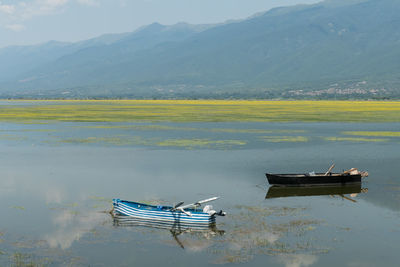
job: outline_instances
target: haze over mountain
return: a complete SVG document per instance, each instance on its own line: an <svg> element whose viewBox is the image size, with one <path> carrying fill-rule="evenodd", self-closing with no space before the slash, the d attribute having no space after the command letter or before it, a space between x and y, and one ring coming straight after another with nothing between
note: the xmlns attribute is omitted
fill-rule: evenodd
<svg viewBox="0 0 400 267"><path fill-rule="evenodd" d="M373 97L400 97L400 0L330 0L318 4L276 8L245 20L215 25L191 25L183 23L167 26L155 23L131 33L104 36L78 43L68 43L50 42L42 45L22 47L11 47L0 49L0 95L4 97L108 97L157 98L234 97L238 98L305 97L337 97L341 98L354 97L368 98Z"/></svg>

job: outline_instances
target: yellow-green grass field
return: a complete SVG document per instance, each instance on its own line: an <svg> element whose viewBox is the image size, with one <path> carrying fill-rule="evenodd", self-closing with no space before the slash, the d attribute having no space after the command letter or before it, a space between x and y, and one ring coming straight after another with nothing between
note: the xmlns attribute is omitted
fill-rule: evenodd
<svg viewBox="0 0 400 267"><path fill-rule="evenodd" d="M296 122L400 122L400 102L390 101L243 101L212 100L77 100L63 100L59 101L9 101L7 105L0 102L0 121L9 122L37 123L41 122L62 121L85 122L232 122L236 121L241 122Z"/></svg>

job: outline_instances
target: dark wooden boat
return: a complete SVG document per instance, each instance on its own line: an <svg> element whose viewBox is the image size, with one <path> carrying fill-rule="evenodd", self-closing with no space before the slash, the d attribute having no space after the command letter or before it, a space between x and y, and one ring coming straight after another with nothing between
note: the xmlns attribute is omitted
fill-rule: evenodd
<svg viewBox="0 0 400 267"><path fill-rule="evenodd" d="M361 183L355 183L348 185L321 186L303 187L293 187L271 186L268 190L266 197L268 199L272 198L291 197L316 196L333 195L337 195L356 194L361 193L364 189L361 188Z"/></svg>
<svg viewBox="0 0 400 267"><path fill-rule="evenodd" d="M266 173L267 178L270 185L281 186L323 186L342 185L356 183L361 183L361 173L354 174L346 173L329 173L326 175L325 173L301 174L272 174Z"/></svg>

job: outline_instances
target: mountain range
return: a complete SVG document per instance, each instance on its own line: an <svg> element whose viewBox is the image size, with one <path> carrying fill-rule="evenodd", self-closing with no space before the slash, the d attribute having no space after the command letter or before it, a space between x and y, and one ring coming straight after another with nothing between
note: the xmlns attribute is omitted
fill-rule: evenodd
<svg viewBox="0 0 400 267"><path fill-rule="evenodd" d="M400 98L400 0L329 0L316 4L277 8L258 14L247 19L212 25L192 25L183 23L167 26L156 23L141 28L130 33L104 35L90 40L74 43L63 43L54 41L34 46L13 46L0 49L0 97L57 98L337 98Z"/></svg>

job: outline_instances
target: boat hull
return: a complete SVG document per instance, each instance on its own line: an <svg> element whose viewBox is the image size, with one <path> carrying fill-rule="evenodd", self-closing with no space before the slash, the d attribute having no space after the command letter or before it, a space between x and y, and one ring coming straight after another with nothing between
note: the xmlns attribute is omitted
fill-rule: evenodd
<svg viewBox="0 0 400 267"><path fill-rule="evenodd" d="M361 174L354 174L356 175L348 174L332 173L326 176L322 173L318 173L314 175L300 174L272 174L266 173L266 176L270 185L279 186L331 186L361 183Z"/></svg>
<svg viewBox="0 0 400 267"><path fill-rule="evenodd" d="M162 222L166 222L179 224L184 225L190 224L191 225L207 225L215 223L215 215L211 215L207 213L198 210L192 209L186 209L184 210L192 215L189 215L181 211L177 210L173 210L173 208L168 206L156 206L116 199L113 200L114 213L117 215L122 215L140 219L143 221L156 222L154 221Z"/></svg>

